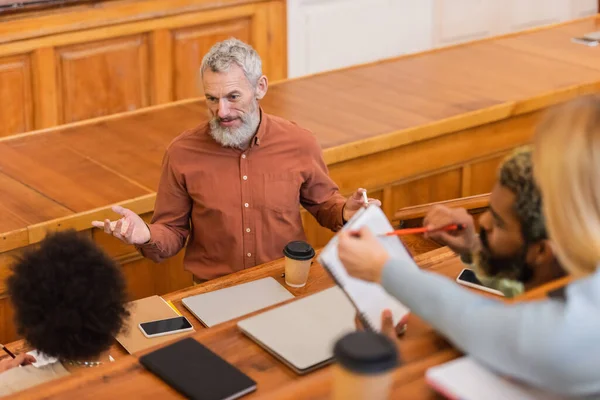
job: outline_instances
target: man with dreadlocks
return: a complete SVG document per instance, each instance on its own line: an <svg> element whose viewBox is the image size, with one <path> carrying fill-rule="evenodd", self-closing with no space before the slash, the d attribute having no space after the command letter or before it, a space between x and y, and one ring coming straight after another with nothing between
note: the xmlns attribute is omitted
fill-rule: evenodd
<svg viewBox="0 0 600 400"><path fill-rule="evenodd" d="M473 267L477 276L485 285L500 290L508 297L512 297L528 289L562 276L564 272L555 258L549 242L542 210L541 194L534 181L532 167L532 152L528 146L517 150L506 158L498 170L498 179L491 193L489 209L479 218L480 232L476 234L472 216L464 209L453 209L443 206L435 206L424 219L424 225L430 229L435 229L451 224L463 224L466 228L460 231L428 233L428 237L444 244L460 255L462 260Z"/></svg>

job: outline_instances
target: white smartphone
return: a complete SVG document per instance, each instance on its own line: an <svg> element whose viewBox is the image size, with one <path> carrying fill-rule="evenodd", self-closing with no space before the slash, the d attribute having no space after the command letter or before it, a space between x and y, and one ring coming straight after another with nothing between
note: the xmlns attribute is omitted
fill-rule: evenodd
<svg viewBox="0 0 600 400"><path fill-rule="evenodd" d="M599 40L586 37L575 37L577 38L572 38L571 41L575 43L583 44L590 47L595 47L599 45Z"/></svg>
<svg viewBox="0 0 600 400"><path fill-rule="evenodd" d="M192 324L183 316L179 316L177 317L145 322L138 325L143 334L148 338L189 331L193 330Z"/></svg>
<svg viewBox="0 0 600 400"><path fill-rule="evenodd" d="M466 268L464 268L456 279L457 282L462 285L480 290L493 294L500 296L505 296L501 291L484 286L477 278L473 270Z"/></svg>

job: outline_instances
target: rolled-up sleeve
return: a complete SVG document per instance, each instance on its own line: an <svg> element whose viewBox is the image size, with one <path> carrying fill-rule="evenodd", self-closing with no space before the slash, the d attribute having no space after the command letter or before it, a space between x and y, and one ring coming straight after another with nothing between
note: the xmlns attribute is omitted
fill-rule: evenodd
<svg viewBox="0 0 600 400"><path fill-rule="evenodd" d="M306 148L306 157L304 161L307 165L307 178L301 188L301 205L314 216L320 225L337 232L343 225L343 207L347 199L339 193L339 188L329 176L328 169L323 158L323 154L321 148L313 134L310 134Z"/></svg>
<svg viewBox="0 0 600 400"><path fill-rule="evenodd" d="M190 217L192 206L192 201L186 189L183 175L177 171L171 159L171 155L167 149L162 165L161 175L157 192L154 213L149 227L151 235L151 241L145 244L136 246L142 255L154 261L158 262L175 255L183 248L190 231Z"/></svg>

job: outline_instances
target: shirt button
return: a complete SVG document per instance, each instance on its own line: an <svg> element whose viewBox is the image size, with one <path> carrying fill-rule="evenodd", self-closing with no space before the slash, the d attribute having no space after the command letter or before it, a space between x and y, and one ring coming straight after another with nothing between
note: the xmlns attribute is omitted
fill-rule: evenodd
<svg viewBox="0 0 600 400"><path fill-rule="evenodd" d="M248 205L250 204L246 203L243 205L247 208L250 206Z"/></svg>
<svg viewBox="0 0 600 400"><path fill-rule="evenodd" d="M246 157L245 153L244 155L243 153L241 157L243 158L241 159L243 159L247 158Z"/></svg>
<svg viewBox="0 0 600 400"><path fill-rule="evenodd" d="M243 178L242 176L243 180L247 180L248 179L247 176L243 176Z"/></svg>
<svg viewBox="0 0 600 400"><path fill-rule="evenodd" d="M251 229L250 228L246 228L246 232L249 233L251 232Z"/></svg>
<svg viewBox="0 0 600 400"><path fill-rule="evenodd" d="M251 257L252 254L251 253L247 253L247 256L250 257Z"/></svg>

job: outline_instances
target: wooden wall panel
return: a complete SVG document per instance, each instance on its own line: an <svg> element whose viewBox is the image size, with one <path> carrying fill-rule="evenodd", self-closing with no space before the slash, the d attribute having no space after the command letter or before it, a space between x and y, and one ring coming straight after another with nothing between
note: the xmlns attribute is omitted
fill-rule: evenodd
<svg viewBox="0 0 600 400"><path fill-rule="evenodd" d="M57 49L58 87L60 97L62 124L109 114L132 110L150 105L148 81L149 65L146 35L134 35L119 38L61 47Z"/></svg>
<svg viewBox="0 0 600 400"><path fill-rule="evenodd" d="M110 235L108 235L101 230L95 228L92 232L92 236L95 243L96 243L107 252L108 255L114 258L119 258L124 257L131 254L135 251L132 246L124 243L118 239Z"/></svg>
<svg viewBox="0 0 600 400"><path fill-rule="evenodd" d="M5 344L18 338L15 326L13 320L13 308L9 298L5 297L0 299L0 340Z"/></svg>
<svg viewBox="0 0 600 400"><path fill-rule="evenodd" d="M34 124L33 113L33 100L31 78L31 68L30 57L26 55L15 56L0 58L0 96L2 106L0 108L0 137L27 131L33 129Z"/></svg>
<svg viewBox="0 0 600 400"><path fill-rule="evenodd" d="M56 58L55 49L51 47L43 47L33 51L33 66L35 117L35 129L49 128L58 124L59 120L58 93L57 87Z"/></svg>
<svg viewBox="0 0 600 400"><path fill-rule="evenodd" d="M154 273L153 273L155 284L154 289L156 294L162 295L168 293L191 286L193 282L192 274L184 270L183 266L184 250L183 250L175 256L158 264L154 264Z"/></svg>
<svg viewBox="0 0 600 400"><path fill-rule="evenodd" d="M101 11L95 8L83 9L76 13L68 7L58 10L22 15L19 20L7 20L0 15L0 23L3 27L0 42L0 111L0 137L145 107L204 95L198 86L198 68L205 53L215 42L231 37L236 37L250 44L258 51L263 61L263 71L272 82L287 78L287 40L285 0L251 0L228 2L197 0L182 3L168 0L136 0L136 7L128 6L126 0L104 3ZM40 17L44 22L46 30L38 31L31 28L40 22ZM78 22L72 21L75 13Z"/></svg>
<svg viewBox="0 0 600 400"><path fill-rule="evenodd" d="M154 266L152 262L139 256L135 261L128 262L122 265L123 270L127 283L127 289L131 300L147 297L155 294L155 287Z"/></svg>
<svg viewBox="0 0 600 400"><path fill-rule="evenodd" d="M405 207L439 201L452 199L461 197L461 182L462 176L460 168L440 173L396 185L392 187L392 202L394 210Z"/></svg>
<svg viewBox="0 0 600 400"><path fill-rule="evenodd" d="M508 153L504 153L495 157L476 162L470 165L471 170L470 183L470 190L468 196L490 192L496 180L497 172L498 167Z"/></svg>
<svg viewBox="0 0 600 400"><path fill-rule="evenodd" d="M263 40L255 45L263 61L263 72L268 75L270 82L282 80L288 77L288 59L287 42L288 30L286 18L287 10L286 2L272 1L268 3L268 7L263 7L258 10L258 15L264 14L264 18L260 19L254 18L253 40L257 36L263 37ZM268 26L267 32L263 27Z"/></svg>
<svg viewBox="0 0 600 400"><path fill-rule="evenodd" d="M373 187L380 188L398 181L424 175L455 166L465 165L479 158L493 155L529 143L540 115L539 111L535 112L441 136L435 139L416 142L356 159L328 165L330 176L345 194L354 190L358 181L367 188Z"/></svg>
<svg viewBox="0 0 600 400"><path fill-rule="evenodd" d="M196 26L173 30L173 56L175 73L173 75L173 85L175 93L175 100L204 96L203 90L200 79L199 70L203 57L215 43L233 37L246 42L251 42L251 18L241 18L214 24Z"/></svg>
<svg viewBox="0 0 600 400"><path fill-rule="evenodd" d="M6 279L11 275L10 266L15 262L15 257L19 255L22 251L22 249L18 249L7 252L0 253L0 298L6 295Z"/></svg>

